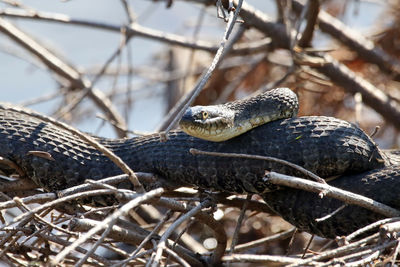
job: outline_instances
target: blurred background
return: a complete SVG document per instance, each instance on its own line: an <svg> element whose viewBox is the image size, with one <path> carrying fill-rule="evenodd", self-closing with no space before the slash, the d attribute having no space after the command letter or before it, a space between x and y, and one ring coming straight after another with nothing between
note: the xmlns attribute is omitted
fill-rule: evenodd
<svg viewBox="0 0 400 267"><path fill-rule="evenodd" d="M1 16L15 25L90 80L94 80L105 65L105 72L96 79L95 88L111 98L118 112L123 115L130 130L151 132L157 129L166 113L185 92L192 89L196 80L212 60L213 53L200 49L194 50L135 34L122 48L119 55L115 56L124 38L117 29L109 30L105 26L121 27L130 23L121 1L22 1L15 7L15 1L1 1ZM69 85L58 81L53 71L20 45L1 33L0 38L0 79L2 87L2 101L25 105L50 115L55 114L70 101L76 91L64 87ZM225 101L244 97L265 84L274 82L282 78L291 64L291 56L284 50L278 49L267 53L258 52L240 56L228 55L207 85L197 102L203 104ZM131 1L130 5L135 23L158 32L173 33L191 40L206 41L215 46L219 45L226 23L217 16L215 5L206 6L194 1L173 1L169 7L167 1ZM378 42L384 42L388 49L396 49L395 37L396 29L395 1L323 1L322 8L353 29ZM298 71L278 85L290 87L298 93L302 101L301 115L327 115L355 121L355 102L352 96L339 88L314 82L319 79ZM386 77L372 74L377 72L376 66L366 64L352 51L327 34L317 30L312 40L312 47L329 51L353 69L366 75L384 89ZM102 119L92 119L103 112L89 99L85 98L82 103L63 115L63 119L85 131L111 137L116 134ZM267 15L275 21L278 16L276 1L246 1ZM367 130L384 122L367 108L362 119ZM89 24L60 23L59 19L49 20L27 16L41 11L46 15L83 21ZM264 38L263 34L250 28L242 36L240 42L253 42ZM104 27L95 27L89 23L105 23ZM386 148L392 145L381 140ZM389 128L390 136L394 136L394 132Z"/></svg>
<svg viewBox="0 0 400 267"><path fill-rule="evenodd" d="M89 0L59 1L50 0L26 1L0 0L0 100L27 107L62 120L84 131L107 137L126 137L165 129L165 121L168 113L186 93L190 92L209 66L221 42L226 26L220 7L219 12L222 18L217 16L218 11L214 1L138 0L131 1ZM399 83L400 31L400 1L350 0L319 1L320 15L328 16L325 26L316 22L312 38L302 46L297 38L292 39L292 45L280 44L280 36L268 35L269 29L262 30L251 21L251 16L242 16L231 34L236 38L234 47L228 50L206 85L193 103L204 105L222 103L250 95L261 88L289 87L298 94L300 101L300 115L323 115L337 117L357 124L369 134L375 133L374 138L381 148L398 148L400 120L396 119L400 97ZM259 11L270 27L283 25L283 32L305 31L307 16L291 1L248 1L248 5ZM250 211L240 231L239 243L248 242L292 228L278 217ZM246 251L257 254L272 254L301 253L310 236L303 233L288 246L289 238ZM305 59L314 53L335 59L340 65L336 71L322 71ZM234 232L240 208L224 206L221 218L229 237ZM202 226L192 223L189 233L206 248L212 234ZM311 248L317 250L329 241L317 238ZM361 80L362 91L351 82ZM365 51L374 51L376 58L368 55ZM311 5L314 1L304 1L303 5ZM342 82L343 75L350 78ZM376 102L368 93L376 97Z"/></svg>

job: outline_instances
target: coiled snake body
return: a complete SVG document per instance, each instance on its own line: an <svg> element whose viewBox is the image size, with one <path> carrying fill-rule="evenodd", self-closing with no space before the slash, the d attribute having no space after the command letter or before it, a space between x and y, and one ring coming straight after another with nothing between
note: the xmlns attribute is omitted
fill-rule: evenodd
<svg viewBox="0 0 400 267"><path fill-rule="evenodd" d="M354 125L335 118L317 116L283 119L265 124L239 136L223 142L212 142L192 137L181 131L170 132L167 142L161 142L158 135L125 139L99 139L101 143L111 149L127 163L134 171L151 172L177 184L238 193L247 192L255 193L264 192L267 186L262 179L267 169L291 175L300 175L295 171L278 163L252 159L217 157L205 155L193 155L189 152L190 148L209 151L243 153L277 157L302 166L322 177L343 175L331 182L335 186L367 196L396 208L400 208L400 170L389 162L389 156L382 152L364 132ZM80 184L86 179L101 179L121 172L110 160L88 144L67 131L8 107L0 106L0 156L13 161L36 183L48 191L54 191ZM358 206L348 206L330 218L317 224L314 219L327 215L343 204L339 201L327 198L320 199L317 194L289 189L283 189L275 192L262 193L264 200L287 220L303 230L323 236L332 237L349 233L382 217ZM44 157L35 156L31 151L44 151L53 156L51 160ZM0 168L5 174L10 174L10 168L0 163Z"/></svg>

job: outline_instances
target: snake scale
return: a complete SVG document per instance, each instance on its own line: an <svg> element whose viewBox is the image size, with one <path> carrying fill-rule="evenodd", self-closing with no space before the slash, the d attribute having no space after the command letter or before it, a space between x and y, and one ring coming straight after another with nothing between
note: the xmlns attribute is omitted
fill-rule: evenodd
<svg viewBox="0 0 400 267"><path fill-rule="evenodd" d="M235 138L222 142L211 142L190 136L180 130L170 132L166 142L160 141L159 135L154 135L124 139L110 139L98 138L99 142L109 148L126 162L134 171L151 172L179 185L186 185L215 190L241 193L245 192L260 193L267 203L285 219L302 230L331 238L349 233L383 217L358 206L347 206L329 219L316 224L315 220L332 212L343 204L339 201L328 198L320 199L317 194L286 188L270 192L264 192L270 186L262 179L267 169L290 175L301 175L296 171L277 163L253 159L218 157L206 155L193 155L189 152L190 148L208 151L243 153L276 157L299 165L322 177L342 175L329 184L369 197L396 208L400 208L400 169L390 162L390 158L395 156L379 149L365 133L355 125L332 117L311 116L305 117L282 119L262 125ZM104 155L74 135L49 123L28 115L6 106L0 106L0 156L13 161L37 184L47 191L54 191L80 184L86 179L98 179L122 173L119 169ZM49 153L52 159L35 155L30 151L41 151ZM7 175L13 171L7 166L0 163L0 170Z"/></svg>

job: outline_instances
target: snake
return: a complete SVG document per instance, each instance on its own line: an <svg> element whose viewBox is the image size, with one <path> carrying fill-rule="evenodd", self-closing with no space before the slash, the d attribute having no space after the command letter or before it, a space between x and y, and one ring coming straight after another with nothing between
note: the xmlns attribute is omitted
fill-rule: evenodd
<svg viewBox="0 0 400 267"><path fill-rule="evenodd" d="M279 162L237 157L223 157L190 153L191 149L217 152L246 154L275 157L301 166L323 178L339 176L328 184L369 197L395 208L400 208L400 170L397 166L397 153L380 149L366 133L354 124L333 117L319 116L296 117L297 108L295 103L294 111L290 111L294 116L287 118L277 118L224 141L210 141L189 135L180 129L168 132L167 141L161 140L159 134L118 139L96 137L97 141L112 151L136 172L149 172L166 181L177 186L189 186L214 191L259 194L269 206L286 220L301 230L329 238L348 234L384 216L355 205L348 205L326 220L317 222L316 219L330 214L343 204L341 201L325 197L321 199L318 194L289 188L276 189L263 179L267 170L301 177L302 173ZM25 175L45 191L54 192L84 183L86 179L97 180L123 173L109 158L76 135L40 117L33 111L0 104L0 157L9 160L19 167ZM6 175L10 175L16 171L0 160L0 171ZM256 97L261 99L271 94L278 96L283 90L279 88ZM292 102L291 94L286 91L280 99ZM274 101L279 107L287 105ZM32 151L46 153L46 157ZM231 102L223 107L232 106ZM277 109L277 105L268 107Z"/></svg>
<svg viewBox="0 0 400 267"><path fill-rule="evenodd" d="M217 142L225 141L240 135L259 126L272 121L280 119L293 117L297 115L298 109L298 100L296 94L288 88L277 88L255 96L219 105L197 106L188 108L183 115L179 123L181 129L188 134L202 139Z"/></svg>

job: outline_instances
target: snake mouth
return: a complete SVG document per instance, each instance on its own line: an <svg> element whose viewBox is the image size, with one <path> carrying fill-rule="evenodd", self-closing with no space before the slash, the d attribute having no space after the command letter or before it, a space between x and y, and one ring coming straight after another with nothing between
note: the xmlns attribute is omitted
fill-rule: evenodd
<svg viewBox="0 0 400 267"><path fill-rule="evenodd" d="M206 124L213 124L211 125L206 125L202 122L190 121L181 121L180 126L183 131L189 135L202 139L210 141L217 142L225 141L233 137L229 133L229 129L234 129L231 127L223 126L218 128L215 123L209 122Z"/></svg>
<svg viewBox="0 0 400 267"><path fill-rule="evenodd" d="M298 104L297 95L288 88L276 88L255 96L252 96L245 99L218 105L202 106L195 106L187 109L180 122L181 129L188 134L198 138L216 142L226 141L259 126L272 121L296 116L298 109Z"/></svg>

